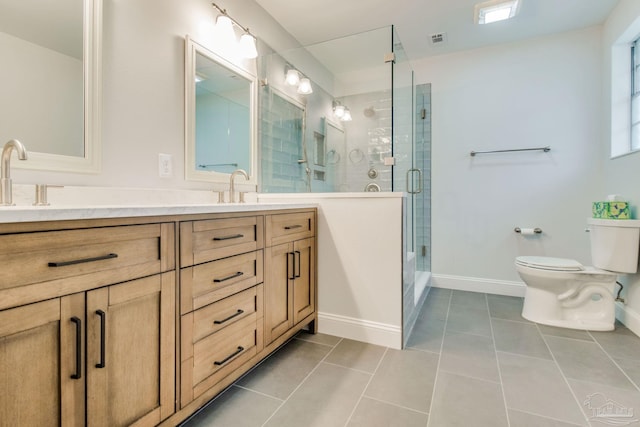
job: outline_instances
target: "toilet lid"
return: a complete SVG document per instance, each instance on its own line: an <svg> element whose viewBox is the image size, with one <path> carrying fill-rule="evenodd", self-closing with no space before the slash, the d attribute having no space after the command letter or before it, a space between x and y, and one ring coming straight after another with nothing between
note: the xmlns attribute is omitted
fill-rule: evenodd
<svg viewBox="0 0 640 427"><path fill-rule="evenodd" d="M548 257L531 256L516 257L516 263L533 268L560 271L580 271L584 270L584 266L577 261L569 259Z"/></svg>

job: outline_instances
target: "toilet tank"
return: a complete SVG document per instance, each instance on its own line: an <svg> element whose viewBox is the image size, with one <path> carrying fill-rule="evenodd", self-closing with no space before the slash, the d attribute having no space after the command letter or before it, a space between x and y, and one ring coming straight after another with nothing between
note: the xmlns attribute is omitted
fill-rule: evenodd
<svg viewBox="0 0 640 427"><path fill-rule="evenodd" d="M587 223L589 224L591 248L592 260L594 267L609 271L621 273L636 273L638 269L638 256L640 244L640 220L616 220L588 218Z"/></svg>

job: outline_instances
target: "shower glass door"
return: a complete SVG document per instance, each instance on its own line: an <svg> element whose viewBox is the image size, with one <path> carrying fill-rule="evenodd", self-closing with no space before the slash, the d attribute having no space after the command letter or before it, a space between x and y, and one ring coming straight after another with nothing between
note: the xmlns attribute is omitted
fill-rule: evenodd
<svg viewBox="0 0 640 427"><path fill-rule="evenodd" d="M419 313L429 283L430 255L428 239L430 223L427 217L430 213L430 203L427 185L430 178L424 174L429 172L430 144L425 146L425 132L430 130L430 126L425 126L431 115L426 112L425 101L429 99L430 93L425 94L425 85L415 87L414 74L402 45L394 28L392 32L392 46L394 57L392 64L392 123L393 155L395 162L393 169L393 191L401 191L406 193L403 216L403 338L405 343Z"/></svg>

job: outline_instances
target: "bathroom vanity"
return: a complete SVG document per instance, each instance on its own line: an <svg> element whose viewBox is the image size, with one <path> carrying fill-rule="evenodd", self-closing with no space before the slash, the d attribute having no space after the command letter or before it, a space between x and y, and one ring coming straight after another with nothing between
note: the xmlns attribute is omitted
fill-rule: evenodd
<svg viewBox="0 0 640 427"><path fill-rule="evenodd" d="M317 331L316 246L316 207L275 205L263 206L221 205L182 208L110 209L51 210L51 220L29 220L40 213L25 212L26 221L0 222L0 378L7 392L0 396L0 425L177 425L303 328Z"/></svg>

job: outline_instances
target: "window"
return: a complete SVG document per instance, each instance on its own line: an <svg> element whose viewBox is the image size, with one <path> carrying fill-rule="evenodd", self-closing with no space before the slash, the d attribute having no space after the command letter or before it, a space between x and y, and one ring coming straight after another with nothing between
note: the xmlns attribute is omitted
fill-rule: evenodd
<svg viewBox="0 0 640 427"><path fill-rule="evenodd" d="M630 133L631 138L630 143L630 151L640 150L640 39L636 39L631 46L631 87L630 106L631 110Z"/></svg>

